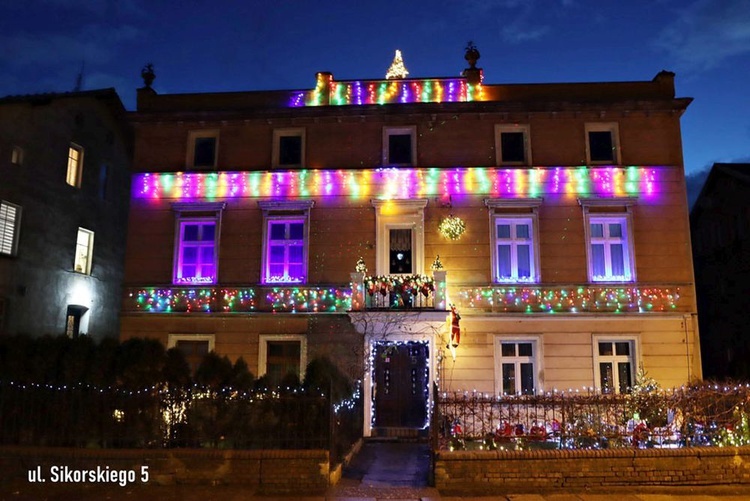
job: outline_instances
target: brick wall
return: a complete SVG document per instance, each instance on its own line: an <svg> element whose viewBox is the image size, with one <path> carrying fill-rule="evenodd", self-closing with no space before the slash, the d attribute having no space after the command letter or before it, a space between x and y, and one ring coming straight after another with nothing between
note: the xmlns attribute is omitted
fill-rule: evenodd
<svg viewBox="0 0 750 501"><path fill-rule="evenodd" d="M623 449L579 451L469 451L438 452L435 457L435 486L444 494L484 494L506 492L526 492L553 489L581 490L625 486L655 487L662 486L750 485L750 447L730 448L659 449L641 450Z"/></svg>
<svg viewBox="0 0 750 501"><path fill-rule="evenodd" d="M200 485L236 485L248 488L248 493L269 494L313 494L325 492L329 482L329 451L321 450L254 451L220 450L134 450L41 448L1 447L0 452L0 469L3 473L2 482L21 484L28 482L29 471L41 467L42 477L51 480L51 468L55 466L73 469L91 469L108 467L112 470L135 470L136 485L144 486L140 481L141 468L148 465L149 485L195 484Z"/></svg>

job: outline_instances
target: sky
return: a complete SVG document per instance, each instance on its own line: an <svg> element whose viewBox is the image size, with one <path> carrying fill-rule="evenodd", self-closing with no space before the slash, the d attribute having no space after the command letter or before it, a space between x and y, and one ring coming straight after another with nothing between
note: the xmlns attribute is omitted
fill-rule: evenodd
<svg viewBox="0 0 750 501"><path fill-rule="evenodd" d="M208 92L313 88L317 71L330 71L339 80L382 78L399 48L411 77L455 76L466 66L463 56L467 41L474 41L481 54L478 66L483 68L486 84L650 80L662 69L676 72L676 96L695 98L682 119L684 159L687 174L696 176L715 162L750 161L750 0L461 0L350 2L305 0L0 0L0 95L73 91L81 74L81 89L115 87L127 109L135 109L135 90L143 84L139 72L146 63L153 63L157 77L153 86L158 93Z"/></svg>

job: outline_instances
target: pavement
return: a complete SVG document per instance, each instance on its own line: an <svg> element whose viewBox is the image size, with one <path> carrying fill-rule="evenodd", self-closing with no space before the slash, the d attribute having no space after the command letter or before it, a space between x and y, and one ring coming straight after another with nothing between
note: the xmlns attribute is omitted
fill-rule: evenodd
<svg viewBox="0 0 750 501"><path fill-rule="evenodd" d="M142 501L152 500L167 501L209 501L213 500L240 501L254 500L273 501L377 501L381 500L420 501L658 501L750 501L750 487L739 488L730 486L690 487L653 489L646 491L625 487L599 492L548 492L532 494L509 494L482 497L462 496L441 496L437 490L428 485L429 466L429 450L426 444L390 442L365 442L360 451L344 469L341 480L324 495L283 497L249 495L246 488L239 486L180 485L114 489L110 486L62 487L52 491L33 484L22 483L9 490L0 491L0 501L56 501L79 500Z"/></svg>

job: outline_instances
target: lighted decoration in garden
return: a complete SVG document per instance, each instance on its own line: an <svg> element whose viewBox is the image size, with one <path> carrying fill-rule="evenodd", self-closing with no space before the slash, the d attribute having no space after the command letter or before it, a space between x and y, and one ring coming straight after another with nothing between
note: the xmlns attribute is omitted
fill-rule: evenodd
<svg viewBox="0 0 750 501"><path fill-rule="evenodd" d="M438 197L445 201L464 195L479 195L492 197L595 196L603 197L626 196L653 199L657 194L657 186L667 172L665 168L632 166L628 167L570 167L505 169L488 167L424 168L405 168L275 171L188 173L142 173L132 175L132 198L137 199L169 199L177 201L212 200L257 197L279 200L318 197L346 197L353 200L378 199L382 200Z"/></svg>
<svg viewBox="0 0 750 501"><path fill-rule="evenodd" d="M462 236L466 229L465 223L458 217L450 215L441 220L439 227L439 231L442 236L451 240L458 240Z"/></svg>

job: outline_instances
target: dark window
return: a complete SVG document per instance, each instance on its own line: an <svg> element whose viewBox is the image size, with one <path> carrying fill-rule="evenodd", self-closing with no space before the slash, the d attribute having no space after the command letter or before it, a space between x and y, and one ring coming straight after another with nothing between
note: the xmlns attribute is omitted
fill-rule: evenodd
<svg viewBox="0 0 750 501"><path fill-rule="evenodd" d="M526 162L524 132L501 132L501 146L502 162L508 162L521 163Z"/></svg>
<svg viewBox="0 0 750 501"><path fill-rule="evenodd" d="M412 273L412 229L391 229L389 232L390 247L389 252L389 274L408 274Z"/></svg>
<svg viewBox="0 0 750 501"><path fill-rule="evenodd" d="M590 160L593 162L610 162L614 161L614 148L612 134L610 131L588 131L589 138Z"/></svg>
<svg viewBox="0 0 750 501"><path fill-rule="evenodd" d="M80 327L82 316L89 310L86 307L78 305L69 305L67 306L65 334L70 338L74 338L80 336Z"/></svg>
<svg viewBox="0 0 750 501"><path fill-rule="evenodd" d="M178 340L175 346L182 354L189 366L193 375L209 351L209 340Z"/></svg>
<svg viewBox="0 0 750 501"><path fill-rule="evenodd" d="M302 165L302 136L279 136L279 165Z"/></svg>
<svg viewBox="0 0 750 501"><path fill-rule="evenodd" d="M388 164L412 164L412 139L411 134L390 134L388 137Z"/></svg>
<svg viewBox="0 0 750 501"><path fill-rule="evenodd" d="M266 373L270 385L274 386L278 386L286 376L293 375L299 377L301 347L299 341L267 341L267 350Z"/></svg>
<svg viewBox="0 0 750 501"><path fill-rule="evenodd" d="M212 167L215 165L216 143L216 137L199 137L195 138L194 149L194 160L193 165L196 167Z"/></svg>

